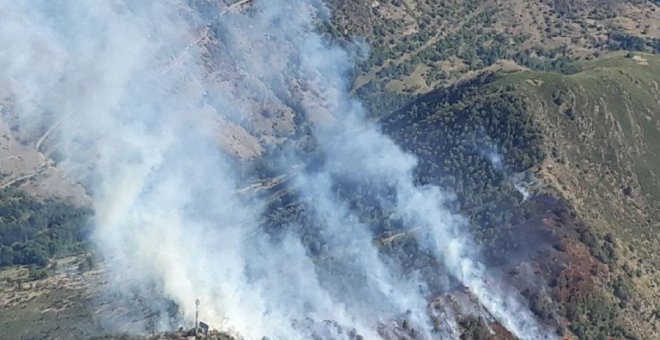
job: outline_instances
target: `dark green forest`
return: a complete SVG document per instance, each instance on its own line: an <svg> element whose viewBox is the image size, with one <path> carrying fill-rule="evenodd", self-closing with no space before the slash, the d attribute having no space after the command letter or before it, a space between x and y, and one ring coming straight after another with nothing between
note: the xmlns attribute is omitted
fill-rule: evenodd
<svg viewBox="0 0 660 340"><path fill-rule="evenodd" d="M87 209L79 208L54 200L40 201L22 192L11 189L0 190L0 266L17 265L35 265L42 266L47 264L50 258L72 254L81 250L89 232L88 223L91 212Z"/></svg>
<svg viewBox="0 0 660 340"><path fill-rule="evenodd" d="M478 239L485 241L500 240L493 249L514 249L518 246L510 241L513 230L505 227L525 215L526 209L533 209L533 202L523 202L523 197L513 185L512 175L528 170L542 161L544 154L540 144L542 136L532 119L523 100L515 94L513 87L492 87L488 86L497 76L486 74L476 79L445 89L440 89L423 96L382 120L385 132L392 136L398 144L419 157L419 165L416 173L419 184L434 184L456 194L456 210L470 217L472 228ZM496 157L498 161L494 163L492 157Z"/></svg>

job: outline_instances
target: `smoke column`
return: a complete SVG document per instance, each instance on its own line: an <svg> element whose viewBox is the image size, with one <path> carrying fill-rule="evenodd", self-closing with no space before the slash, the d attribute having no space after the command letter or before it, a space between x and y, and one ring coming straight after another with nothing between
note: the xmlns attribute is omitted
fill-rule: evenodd
<svg viewBox="0 0 660 340"><path fill-rule="evenodd" d="M542 338L546 334L511 289L488 278L466 233L461 231L467 222L444 207L450 197L433 186L414 186L415 157L400 150L377 126L367 122L361 104L349 96L347 78L353 62L353 52L331 44L314 31L317 20L327 14L322 4L313 0L255 1L248 13L221 12L225 4L201 1L41 1L0 1L0 80L10 93L13 104L10 114L18 117L23 132L36 136L57 123L53 144L67 156L59 168L88 187L95 203L95 242L110 268L111 279L121 286L154 290L178 304L185 320L193 319L195 298L203 301L202 319L251 340L266 335L276 339L351 338L351 332L310 324L306 320L331 320L370 339L379 338L378 325L406 314L425 339L451 334L435 331L426 305L430 292L423 279L405 274L373 244L374 234L336 193L338 182L349 182L392 194L392 199L383 202L414 234L420 249L433 255L449 273L469 289L495 318L519 338ZM292 185L308 208L330 253L339 254L332 265L320 268L297 232L282 232L276 237L263 231L260 220L266 202L236 194L244 184L236 169L237 159L219 146L219 140L230 140L228 126L241 131L253 129L255 109L290 106L309 123L323 160L293 175ZM284 142L273 160L284 173L293 164L309 165L312 160ZM258 153L262 144L249 149Z"/></svg>
<svg viewBox="0 0 660 340"><path fill-rule="evenodd" d="M523 180L522 175L513 174L510 169L507 168L504 163L504 158L500 152L495 148L487 144L485 147L476 147L480 155L486 159L495 170L503 174L511 183L514 188L522 197L522 202L526 201L531 196L530 187L530 183ZM486 139L490 142L490 138Z"/></svg>

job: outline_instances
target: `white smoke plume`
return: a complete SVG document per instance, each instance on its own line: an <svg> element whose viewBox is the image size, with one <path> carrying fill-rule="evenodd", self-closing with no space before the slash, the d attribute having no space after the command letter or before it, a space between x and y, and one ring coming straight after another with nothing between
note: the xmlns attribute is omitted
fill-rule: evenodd
<svg viewBox="0 0 660 340"><path fill-rule="evenodd" d="M506 166L503 154L490 144L493 141L489 138L485 138L486 142L486 146L475 146L480 155L485 158L494 169L504 175L511 183L514 188L522 197L522 202L526 201L532 194L530 187L532 186L531 181L525 180L526 174L524 173L515 174Z"/></svg>
<svg viewBox="0 0 660 340"><path fill-rule="evenodd" d="M352 338L352 331L306 324L308 320L331 320L370 339L379 338L378 326L405 314L424 338L441 337L430 319L427 303L431 291L424 280L397 267L374 243L374 234L336 193L338 182L345 181L392 194L382 201L415 237L420 248L437 259L437 271L444 270L465 285L497 320L521 339L543 338L546 333L512 291L487 275L462 228L467 222L444 207L450 197L433 186L414 186L415 157L402 151L376 126L367 122L361 104L349 96L347 77L353 62L351 52L327 42L315 30L317 20L327 13L322 4L312 0L255 1L247 13L223 12L224 4L205 1L8 1L0 1L0 81L15 101L11 114L17 116L24 131L35 134L59 123L53 143L67 156L62 168L70 176L86 184L95 202L95 242L111 269L111 277L120 287L151 287L178 304L185 320L193 319L195 298L203 301L202 319L247 338L305 339L315 335L324 338ZM218 146L218 140L230 140L222 126L250 126L257 102L292 107L313 124L311 130L324 159L296 174L291 184L319 224L316 228L337 262L321 269L297 233L285 231L275 237L263 230L261 218L266 202L236 194L243 185L236 160ZM312 163L285 143L277 154L278 170L287 171L291 165Z"/></svg>

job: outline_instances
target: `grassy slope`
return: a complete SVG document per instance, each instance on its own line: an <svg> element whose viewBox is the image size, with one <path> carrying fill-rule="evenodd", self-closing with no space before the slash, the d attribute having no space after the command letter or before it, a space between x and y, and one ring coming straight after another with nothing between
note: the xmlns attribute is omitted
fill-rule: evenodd
<svg viewBox="0 0 660 340"><path fill-rule="evenodd" d="M610 277L621 277L634 283L635 296L632 305L622 304L622 319L642 334L657 334L660 276L657 269L660 262L657 251L660 247L660 240L657 233L660 210L660 59L657 55L615 53L599 60L583 63L580 72L571 75L531 72L519 72L505 76L490 85L496 87L514 85L521 96L525 98L536 121L543 131L547 157L538 172L546 184L570 202L580 218L601 234L611 233L620 241L618 249L619 257L616 262L609 265ZM603 278L601 285L612 285Z"/></svg>
<svg viewBox="0 0 660 340"><path fill-rule="evenodd" d="M521 72L509 75L495 82L491 86L516 84L519 92L529 102L529 109L544 132L548 157L543 172L551 180L558 179L558 190L573 200L586 218L591 219L605 231L612 231L632 241L642 233L650 236L657 227L655 220L660 216L660 128L660 57L654 55L636 54L636 58L630 58L621 52L597 61L584 63L580 72L570 75L562 75L553 73Z"/></svg>

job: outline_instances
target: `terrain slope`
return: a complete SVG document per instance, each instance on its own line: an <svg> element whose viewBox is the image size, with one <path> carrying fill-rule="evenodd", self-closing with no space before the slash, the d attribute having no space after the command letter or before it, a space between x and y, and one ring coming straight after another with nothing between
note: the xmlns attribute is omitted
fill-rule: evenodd
<svg viewBox="0 0 660 340"><path fill-rule="evenodd" d="M658 306L660 302L658 263L658 177L660 166L657 161L660 126L660 98L658 94L660 59L657 55L638 53L615 53L593 61L579 63L572 74L532 71L486 74L473 80L430 92L383 120L384 127L399 143L421 158L418 175L421 182L447 186L457 191L460 209L471 217L475 234L483 243L495 265L508 266L513 281L519 281L520 263L531 263L538 268L534 274L546 278L542 290L521 286L521 290L528 291L532 309L542 318L555 319L578 337L587 339L608 336L647 338L658 332ZM496 164L483 152L501 153L502 158Z"/></svg>

